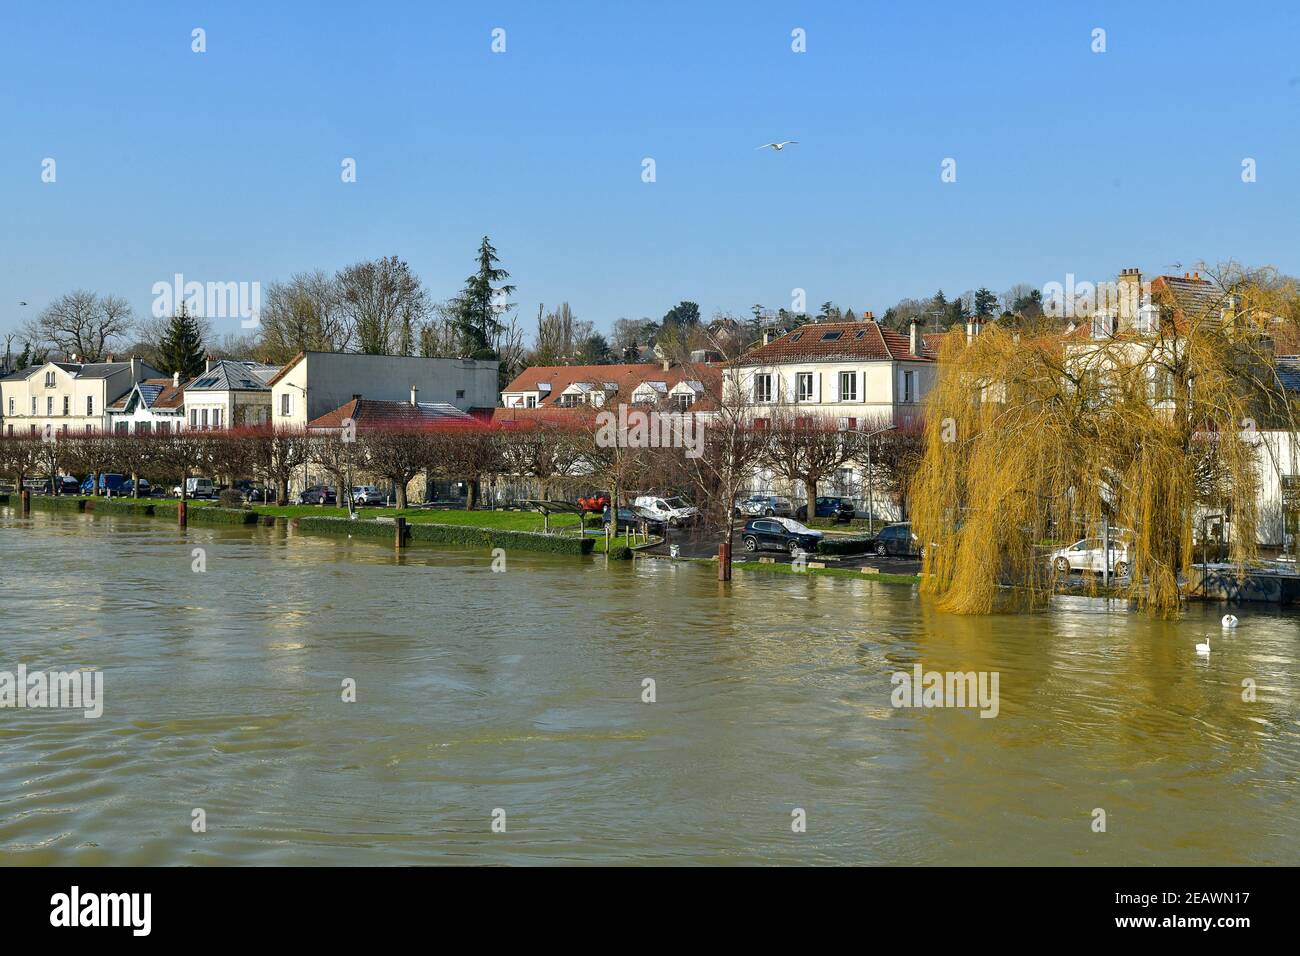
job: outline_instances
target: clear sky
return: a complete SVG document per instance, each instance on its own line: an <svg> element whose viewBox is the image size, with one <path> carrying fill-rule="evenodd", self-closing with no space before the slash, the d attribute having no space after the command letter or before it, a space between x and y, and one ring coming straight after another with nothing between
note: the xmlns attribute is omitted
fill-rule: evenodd
<svg viewBox="0 0 1300 956"><path fill-rule="evenodd" d="M7 3L0 11L0 331L75 287L121 294L146 316L157 280L262 281L393 253L408 260L438 299L453 296L471 270L479 237L489 233L519 288L515 298L529 327L538 304L566 301L603 330L617 317L660 316L680 298L743 314L753 303L789 307L793 288L805 288L811 309L823 301L879 312L903 296L1079 278L1108 279L1129 265L1148 273L1228 258L1300 272L1300 59L1300 3L1174 3L618 2L96 2ZM340 181L344 157L357 160L357 183ZM193 28L206 29L207 53L191 52ZM956 159L957 182L940 182L943 159ZM753 147L785 138L800 142L778 153ZM40 181L44 158L56 159L57 182ZM1242 159L1256 160L1257 182L1242 183ZM1094 27L1106 30L1106 53L1092 53ZM505 29L506 52L492 53L492 29ZM806 53L791 51L793 29L806 30ZM644 158L654 158L656 182L641 181Z"/></svg>

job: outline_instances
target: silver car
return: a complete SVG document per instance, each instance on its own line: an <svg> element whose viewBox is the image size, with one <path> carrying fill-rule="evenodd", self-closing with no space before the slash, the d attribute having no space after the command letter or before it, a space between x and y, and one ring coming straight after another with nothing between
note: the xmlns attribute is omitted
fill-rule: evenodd
<svg viewBox="0 0 1300 956"><path fill-rule="evenodd" d="M790 499L785 497L769 495L754 495L736 502L736 510L739 514L755 517L794 517L794 506Z"/></svg>

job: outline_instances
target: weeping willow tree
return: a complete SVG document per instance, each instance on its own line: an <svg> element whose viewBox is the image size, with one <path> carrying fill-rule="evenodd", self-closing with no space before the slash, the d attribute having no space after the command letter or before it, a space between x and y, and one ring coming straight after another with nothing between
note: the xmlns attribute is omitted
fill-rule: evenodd
<svg viewBox="0 0 1300 956"><path fill-rule="evenodd" d="M1274 364L1273 345L1280 324L1295 321L1295 287L1271 274L1230 266L1204 278L1152 281L1148 296L1065 328L1047 324L1017 331L992 325L969 341L954 334L943 348L937 382L927 399L925 456L912 485L914 531L925 546L923 590L938 596L940 609L961 613L989 613L1010 595L1031 605L1044 599L1053 587L1046 543L1096 535L1104 520L1125 545L1130 597L1156 613L1173 614L1180 604L1179 575L1191 566L1200 520L1210 511L1232 515L1231 558L1242 565L1256 556L1259 468L1255 431L1265 427L1295 432L1295 413Z"/></svg>

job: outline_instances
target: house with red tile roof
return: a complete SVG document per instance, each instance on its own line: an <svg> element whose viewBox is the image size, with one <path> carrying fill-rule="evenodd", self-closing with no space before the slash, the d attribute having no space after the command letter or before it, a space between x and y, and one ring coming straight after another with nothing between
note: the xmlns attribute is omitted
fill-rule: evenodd
<svg viewBox="0 0 1300 956"><path fill-rule="evenodd" d="M706 411L717 407L722 381L722 368L718 364L706 362L680 364L666 362L612 365L536 366L524 370L501 391L501 405L506 414L533 409L601 408L607 405L633 404L673 411Z"/></svg>
<svg viewBox="0 0 1300 956"><path fill-rule="evenodd" d="M410 430L474 424L487 421L487 415L477 418L448 403L418 402L414 389L409 402L371 399L358 395L334 409L312 420L307 426L308 431L328 433L343 430L350 421L358 433L370 430Z"/></svg>
<svg viewBox="0 0 1300 956"><path fill-rule="evenodd" d="M125 434L141 435L164 434L182 430L185 422L184 391L177 374L170 378L161 377L145 379L137 383L123 396L108 405L107 412L110 432L120 435Z"/></svg>
<svg viewBox="0 0 1300 956"><path fill-rule="evenodd" d="M913 322L907 335L883 326L870 317L861 321L807 323L750 350L727 367L727 388L754 406L754 415L765 418L780 411L799 416L817 416L836 419L841 427L858 429L919 423L923 399L935 380L936 352L923 341L919 322Z"/></svg>

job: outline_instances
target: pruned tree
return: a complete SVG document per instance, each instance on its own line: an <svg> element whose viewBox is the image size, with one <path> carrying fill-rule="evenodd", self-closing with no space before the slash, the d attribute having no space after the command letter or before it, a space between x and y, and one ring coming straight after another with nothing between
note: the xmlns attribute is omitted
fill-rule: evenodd
<svg viewBox="0 0 1300 956"><path fill-rule="evenodd" d="M822 482L835 476L839 469L859 459L865 447L863 431L839 427L835 419L818 415L800 415L793 409L779 408L773 413L762 460L764 465L777 475L792 483L803 482L809 518L816 516L816 500L818 489Z"/></svg>

